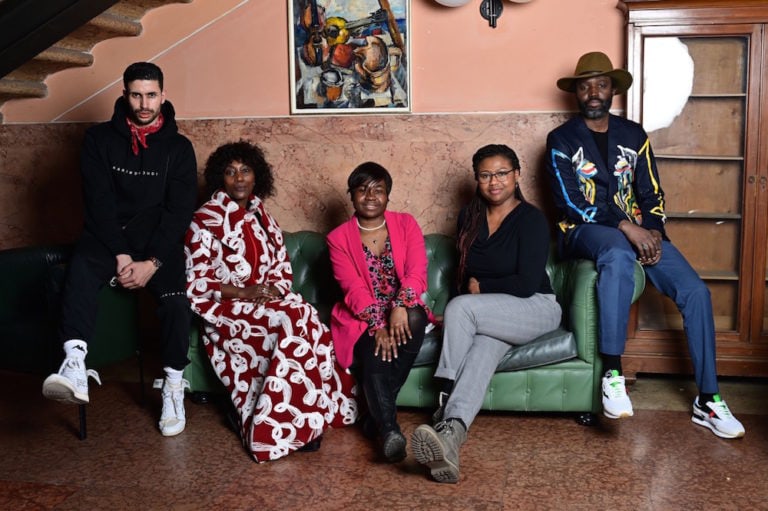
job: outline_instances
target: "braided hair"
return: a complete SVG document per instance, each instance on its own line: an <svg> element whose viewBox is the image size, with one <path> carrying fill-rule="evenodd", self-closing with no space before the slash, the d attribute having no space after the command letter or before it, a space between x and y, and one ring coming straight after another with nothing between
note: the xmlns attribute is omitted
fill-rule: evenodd
<svg viewBox="0 0 768 511"><path fill-rule="evenodd" d="M486 213L487 207L486 201L480 193L479 186L476 186L474 196L464 210L463 221L457 237L457 247L459 255L459 263L457 273L457 286L460 292L463 286L466 274L466 267L468 255L471 247L477 237L482 221ZM511 148L503 144L491 144L482 147L476 151L472 158L472 163L475 180L478 181L478 167L483 160L496 156L501 156L507 159L511 165L512 170L519 171L520 165L517 155ZM519 187L516 183L514 194L515 198L521 201L526 201Z"/></svg>

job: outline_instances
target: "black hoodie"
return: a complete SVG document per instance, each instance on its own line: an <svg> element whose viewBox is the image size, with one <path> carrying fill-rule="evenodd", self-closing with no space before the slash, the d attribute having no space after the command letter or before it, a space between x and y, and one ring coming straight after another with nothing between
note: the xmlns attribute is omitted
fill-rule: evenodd
<svg viewBox="0 0 768 511"><path fill-rule="evenodd" d="M116 101L112 120L90 127L86 133L81 159L81 168L85 206L85 229L106 245L114 255L129 254L135 260L145 260L153 256L162 261L167 260L173 246L181 243L195 208L197 196L197 164L192 144L186 137L178 133L174 108L168 100L163 103L161 109L164 120L162 129L146 137L147 148L139 147L138 156L133 153L131 145L131 133L126 121L129 111L128 103L121 97Z"/></svg>

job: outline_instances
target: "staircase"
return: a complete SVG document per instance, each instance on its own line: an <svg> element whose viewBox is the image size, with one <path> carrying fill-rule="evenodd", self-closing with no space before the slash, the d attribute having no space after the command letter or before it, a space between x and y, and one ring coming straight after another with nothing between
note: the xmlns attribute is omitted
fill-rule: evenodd
<svg viewBox="0 0 768 511"><path fill-rule="evenodd" d="M93 64L92 48L98 43L109 38L137 36L142 32L141 19L147 11L163 5L177 3L191 3L191 0L0 0L0 109L5 102L16 99L45 97L47 93L46 79L50 74L72 67L87 67Z"/></svg>

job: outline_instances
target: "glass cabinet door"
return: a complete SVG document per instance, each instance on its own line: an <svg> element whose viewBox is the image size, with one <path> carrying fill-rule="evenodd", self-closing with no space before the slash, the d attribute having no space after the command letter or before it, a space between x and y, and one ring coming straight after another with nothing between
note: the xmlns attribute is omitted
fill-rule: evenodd
<svg viewBox="0 0 768 511"><path fill-rule="evenodd" d="M720 331L735 331L738 327L738 307L740 291L740 254L742 226L742 184L744 177L747 69L749 39L745 37L692 37L648 37L644 38L642 122L650 137L665 195L668 235L706 282L712 294L716 328ZM643 330L681 330L681 318L674 304L656 292L648 292L641 298L638 310L638 329Z"/></svg>
<svg viewBox="0 0 768 511"><path fill-rule="evenodd" d="M759 46L759 29L741 27L736 34L691 34L683 27L677 35L667 27L664 35L644 34L642 39L641 85L639 118L650 138L665 195L666 229L669 237L707 284L712 296L714 320L719 339L738 341L748 339L750 327L749 314L740 306L751 303L753 273L750 244L752 240L754 198L749 196L756 187L746 189L746 185L756 166L756 155L747 153L746 133L752 116L749 109L750 88L755 86L749 67L756 40ZM635 337L652 332L656 338L682 338L682 319L673 302L648 285L636 309Z"/></svg>
<svg viewBox="0 0 768 511"><path fill-rule="evenodd" d="M669 237L701 277L711 292L717 347L717 372L723 375L768 376L768 2L729 0L696 3L689 0L620 0L619 5L627 14L628 68L635 80L627 95L627 117L642 124L649 135L665 196L666 230ZM625 371L679 373L692 371L680 314L672 300L661 295L649 284L637 304L632 308L624 364Z"/></svg>

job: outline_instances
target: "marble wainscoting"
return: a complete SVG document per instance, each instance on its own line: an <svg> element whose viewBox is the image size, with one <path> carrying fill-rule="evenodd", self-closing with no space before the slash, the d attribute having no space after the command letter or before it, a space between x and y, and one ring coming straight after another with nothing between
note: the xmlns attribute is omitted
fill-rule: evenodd
<svg viewBox="0 0 768 511"><path fill-rule="evenodd" d="M262 146L275 172L277 194L267 201L267 206L286 231L307 229L326 232L345 220L352 211L346 189L346 178L356 165L371 159L390 169L394 180L389 209L410 212L418 219L424 232L454 233L457 211L470 197L474 188L471 170L471 156L477 148L489 143L506 143L517 151L522 167L522 188L527 198L552 215L548 184L543 172L546 133L568 118L568 113L509 113L505 114L328 116L232 119L179 120L180 130L192 140L197 155L201 202L203 198L203 168L208 155L222 143L243 139L254 141ZM32 124L28 125L0 125L0 249L37 244L67 242L75 239L82 225L82 203L79 174L79 150L86 124Z"/></svg>

